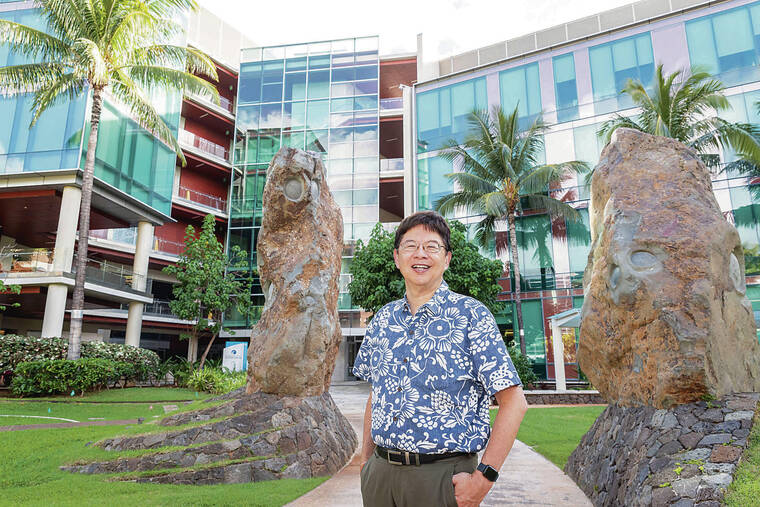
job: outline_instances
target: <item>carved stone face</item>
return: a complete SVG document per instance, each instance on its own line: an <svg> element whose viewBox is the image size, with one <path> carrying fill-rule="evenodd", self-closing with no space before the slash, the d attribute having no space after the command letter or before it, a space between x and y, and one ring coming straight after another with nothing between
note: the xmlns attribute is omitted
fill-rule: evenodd
<svg viewBox="0 0 760 507"><path fill-rule="evenodd" d="M760 382L760 352L755 335L753 314L745 293L742 247L736 229L724 219L714 199L709 174L704 166L680 143L623 129L604 151L593 180L591 209L592 249L584 277L585 292L578 357L582 370L609 401L630 405L647 404L663 407L699 399L702 395L754 389Z"/></svg>

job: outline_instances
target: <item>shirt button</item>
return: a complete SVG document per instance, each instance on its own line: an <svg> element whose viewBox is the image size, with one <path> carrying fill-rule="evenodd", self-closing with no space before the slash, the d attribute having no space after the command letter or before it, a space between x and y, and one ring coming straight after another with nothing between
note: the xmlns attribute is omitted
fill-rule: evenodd
<svg viewBox="0 0 760 507"><path fill-rule="evenodd" d="M414 335L414 329L409 329L408 332L409 335L412 336Z"/></svg>
<svg viewBox="0 0 760 507"><path fill-rule="evenodd" d="M402 391L402 388L401 387L397 387L397 391L400 392Z"/></svg>
<svg viewBox="0 0 760 507"><path fill-rule="evenodd" d="M407 357L406 359L405 357L403 360L404 363L407 363L408 361Z"/></svg>
<svg viewBox="0 0 760 507"><path fill-rule="evenodd" d="M397 417L393 417L393 421L397 421Z"/></svg>

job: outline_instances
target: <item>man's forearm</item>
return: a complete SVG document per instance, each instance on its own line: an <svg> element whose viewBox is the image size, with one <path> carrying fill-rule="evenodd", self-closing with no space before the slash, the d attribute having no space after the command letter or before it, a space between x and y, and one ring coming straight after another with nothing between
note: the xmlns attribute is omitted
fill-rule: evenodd
<svg viewBox="0 0 760 507"><path fill-rule="evenodd" d="M362 443L361 460L363 464L370 458L375 448L375 444L371 435L371 392L365 407L363 430Z"/></svg>
<svg viewBox="0 0 760 507"><path fill-rule="evenodd" d="M522 420L527 409L527 404L521 387L517 386L498 392L496 396L500 406L492 428L491 435L482 458L482 462L499 470L506 459L513 445Z"/></svg>

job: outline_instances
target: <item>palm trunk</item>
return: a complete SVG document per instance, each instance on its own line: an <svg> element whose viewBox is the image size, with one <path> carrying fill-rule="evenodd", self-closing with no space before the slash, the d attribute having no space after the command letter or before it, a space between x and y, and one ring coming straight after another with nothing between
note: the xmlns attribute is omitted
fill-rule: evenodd
<svg viewBox="0 0 760 507"><path fill-rule="evenodd" d="M79 359L80 355L84 297L84 289L88 251L88 240L90 225L90 215L94 174L94 167L99 125L103 98L102 93L102 88L93 87L91 118L91 127L87 147L87 153L83 177L80 209L79 232L77 251L75 283L74 287L67 359L72 360Z"/></svg>
<svg viewBox="0 0 760 507"><path fill-rule="evenodd" d="M514 212L510 212L507 217L510 231L510 246L515 282L513 289L513 297L515 304L517 319L517 327L521 353L526 357L526 346L525 342L521 302L520 273L516 233L516 222Z"/></svg>

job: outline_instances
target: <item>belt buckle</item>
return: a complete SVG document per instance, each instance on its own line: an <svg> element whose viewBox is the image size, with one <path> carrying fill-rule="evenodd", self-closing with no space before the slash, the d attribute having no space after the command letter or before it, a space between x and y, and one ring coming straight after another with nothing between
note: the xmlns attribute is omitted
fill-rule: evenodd
<svg viewBox="0 0 760 507"><path fill-rule="evenodd" d="M388 449L387 452L386 460L387 460L389 464L396 465L404 465L404 452L402 451L396 451ZM400 461L392 461L391 458L392 455L398 455L400 459ZM406 452L407 456L407 463L408 461L408 452Z"/></svg>

